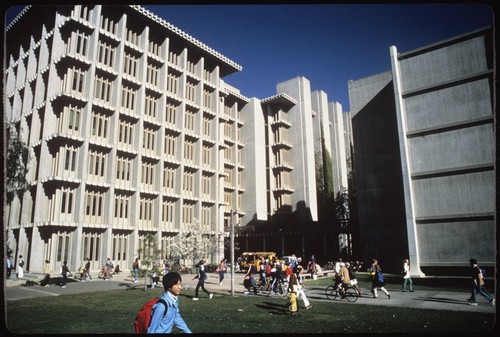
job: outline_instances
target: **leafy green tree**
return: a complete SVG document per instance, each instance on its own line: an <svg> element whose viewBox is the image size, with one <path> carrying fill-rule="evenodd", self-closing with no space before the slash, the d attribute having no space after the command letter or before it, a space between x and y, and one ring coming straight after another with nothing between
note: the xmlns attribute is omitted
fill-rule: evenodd
<svg viewBox="0 0 500 337"><path fill-rule="evenodd" d="M20 136L22 130L17 128L13 122L7 124L7 147L6 170L6 201L8 205L14 200L15 196L22 199L23 195L28 189L29 185L26 179L26 175L28 170L28 163L30 159L30 154L28 146L25 143Z"/></svg>

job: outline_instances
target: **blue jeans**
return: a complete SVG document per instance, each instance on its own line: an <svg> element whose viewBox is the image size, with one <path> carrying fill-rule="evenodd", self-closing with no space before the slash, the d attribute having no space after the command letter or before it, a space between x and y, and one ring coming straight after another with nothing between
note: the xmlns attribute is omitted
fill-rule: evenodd
<svg viewBox="0 0 500 337"><path fill-rule="evenodd" d="M411 292L412 288L412 279L410 278L404 278L403 286L403 290L406 290L407 284L408 282L409 286L409 289Z"/></svg>
<svg viewBox="0 0 500 337"><path fill-rule="evenodd" d="M471 299L472 303L476 303L476 293L480 294L481 295L487 300L490 302L492 302L493 298L486 290L483 286L474 286L474 288L472 290Z"/></svg>

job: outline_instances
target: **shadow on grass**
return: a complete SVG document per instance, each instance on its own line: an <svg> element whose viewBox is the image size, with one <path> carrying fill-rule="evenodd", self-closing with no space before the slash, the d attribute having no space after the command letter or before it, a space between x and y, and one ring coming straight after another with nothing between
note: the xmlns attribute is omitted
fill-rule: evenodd
<svg viewBox="0 0 500 337"><path fill-rule="evenodd" d="M268 302L264 302L254 305L258 308L266 310L271 314L282 315L286 315L288 314L287 309L288 304L283 305L283 304Z"/></svg>

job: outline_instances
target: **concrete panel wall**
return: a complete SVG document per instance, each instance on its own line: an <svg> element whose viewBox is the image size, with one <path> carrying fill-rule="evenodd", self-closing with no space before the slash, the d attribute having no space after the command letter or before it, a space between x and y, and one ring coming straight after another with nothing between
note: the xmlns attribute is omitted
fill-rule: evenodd
<svg viewBox="0 0 500 337"><path fill-rule="evenodd" d="M447 217L452 216L457 217L491 213L495 208L495 180L494 171L481 172L425 179L420 179L413 181L416 217L417 221L422 218L433 217Z"/></svg>
<svg viewBox="0 0 500 337"><path fill-rule="evenodd" d="M420 246L420 260L422 266L437 266L442 267L463 266L468 264L468 260L473 257L480 261L485 265L493 265L496 251L495 245L484 244L476 245L471 243L471 237L476 242L490 242L492 237L495 237L494 222L489 220L487 221L459 222L449 222L421 224L417 225L417 229Z"/></svg>
<svg viewBox="0 0 500 337"><path fill-rule="evenodd" d="M451 168L461 168L469 166L485 165L493 163L495 154L495 141L491 125L487 124L435 134L429 134L422 137L413 138L409 140L409 144L412 154L410 158L411 162L412 174L450 169Z"/></svg>
<svg viewBox="0 0 500 337"><path fill-rule="evenodd" d="M473 39L442 46L441 48L432 50L427 49L420 54L416 53L412 54L410 58L404 58L400 60L401 72L401 77L404 78L404 91L410 91L436 85L448 81L470 76L488 70L484 36L481 36Z"/></svg>
<svg viewBox="0 0 500 337"><path fill-rule="evenodd" d="M405 98L405 105L407 116L407 130L410 132L458 123L470 120L492 116L491 92L488 79L482 79L477 81L465 83L455 86L433 91L416 96Z"/></svg>

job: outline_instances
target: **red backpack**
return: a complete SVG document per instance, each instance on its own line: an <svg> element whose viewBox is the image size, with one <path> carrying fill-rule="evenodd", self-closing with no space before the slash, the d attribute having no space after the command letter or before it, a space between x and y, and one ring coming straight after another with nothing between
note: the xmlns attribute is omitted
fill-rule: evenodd
<svg viewBox="0 0 500 337"><path fill-rule="evenodd" d="M164 303L165 309L163 316L164 317L167 312L168 306L165 300L158 298L160 297L155 297L150 300L146 303L143 306L137 314L135 321L134 319L134 324L136 333L141 334L145 334L150 324L153 311L153 306L158 302Z"/></svg>

